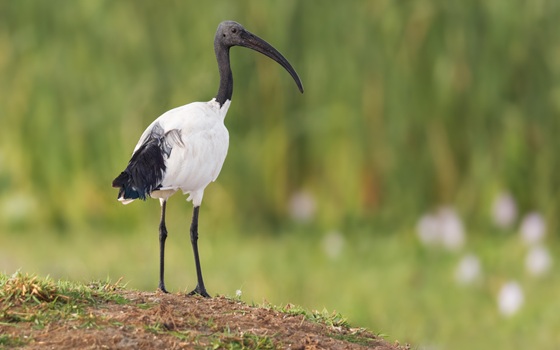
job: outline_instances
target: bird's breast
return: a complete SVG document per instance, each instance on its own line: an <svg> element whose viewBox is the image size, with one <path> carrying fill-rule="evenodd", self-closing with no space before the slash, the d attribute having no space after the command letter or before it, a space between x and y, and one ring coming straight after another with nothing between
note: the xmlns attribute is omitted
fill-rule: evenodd
<svg viewBox="0 0 560 350"><path fill-rule="evenodd" d="M224 119L230 104L229 100L222 105L213 100L208 102L195 102L170 110L159 117L149 126L141 137L134 152L147 140L151 137L160 138L165 161L165 168L159 188L176 191L180 189L184 192L202 192L207 185L218 177L226 157L229 143L229 135L224 123Z"/></svg>
<svg viewBox="0 0 560 350"><path fill-rule="evenodd" d="M200 190L216 179L220 172L226 157L229 143L229 135L223 121L216 121L213 123L204 122L199 125L192 125L188 128L181 129L181 138L182 144L174 146L166 162L166 169L162 183L162 187L166 187L179 188L186 192Z"/></svg>

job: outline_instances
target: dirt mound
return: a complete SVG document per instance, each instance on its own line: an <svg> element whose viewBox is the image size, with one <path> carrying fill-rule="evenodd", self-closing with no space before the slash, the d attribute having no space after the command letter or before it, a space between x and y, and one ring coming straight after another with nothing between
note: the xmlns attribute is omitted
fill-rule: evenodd
<svg viewBox="0 0 560 350"><path fill-rule="evenodd" d="M349 327L344 319L334 314L311 313L292 306L280 308L250 306L240 301L222 297L208 299L177 294L168 294L118 290L118 297L82 305L64 303L54 308L36 300L32 307L27 304L0 305L0 347L20 347L31 349L188 349L381 349L400 349L399 345L393 345L364 330Z"/></svg>

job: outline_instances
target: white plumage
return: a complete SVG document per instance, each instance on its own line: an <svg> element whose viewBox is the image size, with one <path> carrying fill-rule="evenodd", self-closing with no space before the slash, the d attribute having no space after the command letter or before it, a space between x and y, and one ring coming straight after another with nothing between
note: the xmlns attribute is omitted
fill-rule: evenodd
<svg viewBox="0 0 560 350"><path fill-rule="evenodd" d="M213 99L208 102L195 102L170 110L159 117L144 131L135 148L133 154L140 148L154 127L154 125L158 125L162 128L171 149L171 153L165 162L166 169L159 189L151 192L150 197L166 200L178 190L190 196L186 200L192 200L194 206L200 206L203 196L204 189L212 182L216 180L223 166L227 153L229 142L229 134L224 122L230 103L229 99L221 106ZM118 200L127 205L135 199L125 199L122 194ZM172 134L175 130L179 133Z"/></svg>

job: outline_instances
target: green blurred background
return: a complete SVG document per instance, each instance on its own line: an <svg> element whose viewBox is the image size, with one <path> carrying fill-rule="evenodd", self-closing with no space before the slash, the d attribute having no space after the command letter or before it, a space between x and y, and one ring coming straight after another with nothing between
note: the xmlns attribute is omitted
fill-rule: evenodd
<svg viewBox="0 0 560 350"><path fill-rule="evenodd" d="M301 95L288 74L270 59L240 47L231 49L235 84L233 102L225 122L230 132L230 150L219 179L207 188L200 216L201 259L209 292L234 296L239 289L245 302L297 303L307 308L337 310L353 323L422 349L525 348L551 349L560 347L560 277L553 261L550 271L535 277L523 266L529 248L518 235L524 214L536 211L544 221L546 236L541 242L554 258L560 251L558 236L560 203L560 2L551 0L435 1L215 1L0 1L0 271L11 273L17 270L79 280L122 278L132 287L151 291L157 287L159 202L152 200L122 207L110 182L124 168L141 133L150 122L165 111L188 102L211 100L218 88L218 75L212 41L218 22L232 18L272 44L295 66L307 90ZM177 194L168 207L167 287L174 291L191 290L196 282L188 235L192 205ZM452 249L423 245L416 234L419 220L442 206L455 213L465 241ZM499 312L497 299L503 283L515 279L524 292L524 305L509 318ZM510 193L517 209L511 224L499 228L492 219L494 199L502 193ZM455 272L465 253L478 257L482 271L472 284L456 283Z"/></svg>

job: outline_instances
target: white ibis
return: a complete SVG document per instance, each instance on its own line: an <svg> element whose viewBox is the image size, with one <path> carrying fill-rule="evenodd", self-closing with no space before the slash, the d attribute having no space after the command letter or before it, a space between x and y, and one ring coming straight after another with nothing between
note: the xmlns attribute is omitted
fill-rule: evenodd
<svg viewBox="0 0 560 350"><path fill-rule="evenodd" d="M145 130L136 146L126 169L113 181L112 186L119 189L118 200L126 204L136 199L159 198L161 206L161 219L159 227L160 263L159 290L167 292L164 282L164 254L167 231L165 223L166 204L169 197L179 190L188 195L187 201L191 200L194 205L190 234L197 275L197 287L190 293L209 297L203 281L198 251L198 216L204 190L209 183L216 180L226 157L229 141L229 134L224 124L224 120L231 101L233 90L233 78L230 64L229 53L231 46L241 46L252 49L273 59L289 72L299 89L303 94L303 86L297 74L288 61L274 48L264 40L251 33L238 23L231 21L225 21L219 24L214 41L214 46L220 77L220 84L216 97L208 102L195 102L170 110L159 117Z"/></svg>

